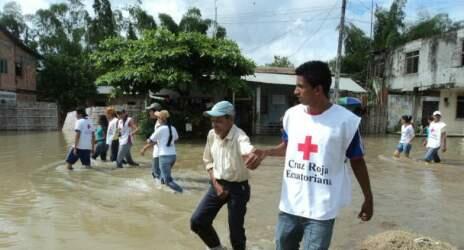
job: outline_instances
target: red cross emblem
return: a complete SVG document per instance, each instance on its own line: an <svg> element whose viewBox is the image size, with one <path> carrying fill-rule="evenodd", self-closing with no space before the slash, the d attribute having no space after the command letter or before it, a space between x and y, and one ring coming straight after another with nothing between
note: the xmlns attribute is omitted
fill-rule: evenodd
<svg viewBox="0 0 464 250"><path fill-rule="evenodd" d="M317 153L318 151L318 145L314 144L311 144L312 136L306 136L305 139L305 143L303 144L298 144L298 151L304 152L303 153L303 159L305 160L309 160L310 158L310 154L313 153Z"/></svg>

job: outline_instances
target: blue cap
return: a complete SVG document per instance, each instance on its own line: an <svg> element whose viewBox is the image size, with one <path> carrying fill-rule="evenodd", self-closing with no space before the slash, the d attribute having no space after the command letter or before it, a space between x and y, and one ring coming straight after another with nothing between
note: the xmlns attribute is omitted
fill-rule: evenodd
<svg viewBox="0 0 464 250"><path fill-rule="evenodd" d="M234 116L235 114L234 106L230 103L231 102L226 101L221 101L217 103L210 109L212 110L205 111L204 114L206 116L214 117L227 116L225 115Z"/></svg>

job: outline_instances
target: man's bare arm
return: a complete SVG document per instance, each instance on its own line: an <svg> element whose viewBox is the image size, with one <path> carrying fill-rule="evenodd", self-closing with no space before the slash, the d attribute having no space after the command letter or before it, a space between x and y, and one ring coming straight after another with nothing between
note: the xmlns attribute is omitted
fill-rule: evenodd
<svg viewBox="0 0 464 250"><path fill-rule="evenodd" d="M362 190L364 197L364 201L360 212L358 215L359 218L364 221L369 221L373 215L373 197L370 184L370 181L366 164L364 158L350 160L351 165L354 174Z"/></svg>

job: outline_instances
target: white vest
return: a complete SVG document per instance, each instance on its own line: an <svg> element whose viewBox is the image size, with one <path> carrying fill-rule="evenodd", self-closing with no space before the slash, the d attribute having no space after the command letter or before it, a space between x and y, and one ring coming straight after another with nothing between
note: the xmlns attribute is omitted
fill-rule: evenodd
<svg viewBox="0 0 464 250"><path fill-rule="evenodd" d="M360 118L341 106L334 104L321 115L312 115L308 114L304 105L298 105L287 110L283 120L283 126L288 136L288 140L282 186L281 198L279 208L283 212L311 219L326 220L335 218L340 208L348 204L351 199L351 177L349 168L345 164L346 152L359 126Z"/></svg>
<svg viewBox="0 0 464 250"><path fill-rule="evenodd" d="M118 127L120 131L119 144L122 145L128 144L130 138L131 143L133 144L133 139L131 135L132 129L129 125L129 124L132 119L133 118L128 117L125 123L123 123L123 119L120 119L118 125Z"/></svg>

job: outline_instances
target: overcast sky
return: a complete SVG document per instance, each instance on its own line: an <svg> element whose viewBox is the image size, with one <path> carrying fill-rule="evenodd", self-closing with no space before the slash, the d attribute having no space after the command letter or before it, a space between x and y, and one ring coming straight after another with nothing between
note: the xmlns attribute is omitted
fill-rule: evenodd
<svg viewBox="0 0 464 250"><path fill-rule="evenodd" d="M339 22L341 7L341 0L217 0L219 23L225 27L229 38L237 42L245 55L260 65L272 61L274 55L288 56L295 65L311 59L328 60L336 56L338 33L336 29ZM454 20L464 20L464 0L409 0L406 6L406 22L413 22L418 20L419 16L426 14L433 15L439 13L447 13ZM169 13L177 22L189 7L198 7L202 12L203 16L214 19L214 0L143 0L143 8L156 17L161 13ZM352 23L363 29L369 36L370 30L370 11L372 0L348 0L348 6L346 15L347 21ZM62 2L62 0L22 0L18 1L22 8L23 14L30 14L41 8L47 8L51 3ZM111 0L113 8L122 8L135 2L135 0ZM375 5L388 8L393 0L374 0ZM91 14L93 0L82 0L86 5ZM0 0L1 7L9 0Z"/></svg>

